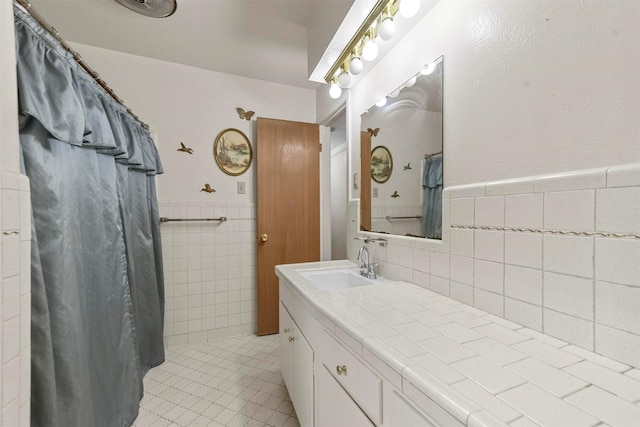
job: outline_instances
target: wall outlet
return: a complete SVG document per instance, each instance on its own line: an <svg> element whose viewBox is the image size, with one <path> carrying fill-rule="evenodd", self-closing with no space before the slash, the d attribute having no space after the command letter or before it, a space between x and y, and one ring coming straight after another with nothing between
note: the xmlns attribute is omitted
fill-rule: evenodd
<svg viewBox="0 0 640 427"><path fill-rule="evenodd" d="M237 183L237 194L245 194L246 192L245 182L240 181L238 182Z"/></svg>
<svg viewBox="0 0 640 427"><path fill-rule="evenodd" d="M378 187L373 187L372 190L372 197L374 198L378 198Z"/></svg>

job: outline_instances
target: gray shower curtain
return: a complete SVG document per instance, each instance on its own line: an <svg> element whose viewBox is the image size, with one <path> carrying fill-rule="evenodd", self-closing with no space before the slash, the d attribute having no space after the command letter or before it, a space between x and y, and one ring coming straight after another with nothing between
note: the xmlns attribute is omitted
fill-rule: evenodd
<svg viewBox="0 0 640 427"><path fill-rule="evenodd" d="M424 191L423 206L422 235L427 238L438 239L442 239L442 188L443 184L442 175L442 156L428 158L426 161L423 174L423 187Z"/></svg>
<svg viewBox="0 0 640 427"><path fill-rule="evenodd" d="M162 334L164 303L162 260L157 202L154 176L163 172L157 150L148 132L119 104L106 94L59 43L21 8L14 5L16 36L21 156L23 172L30 178L32 210L32 321L31 325L32 375L31 426L129 426L135 420L142 395L142 379L146 372L164 361Z"/></svg>

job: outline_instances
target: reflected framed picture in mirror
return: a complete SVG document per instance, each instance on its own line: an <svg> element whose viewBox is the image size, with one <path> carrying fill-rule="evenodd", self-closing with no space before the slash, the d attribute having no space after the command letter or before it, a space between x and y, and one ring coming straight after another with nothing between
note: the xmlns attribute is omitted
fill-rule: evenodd
<svg viewBox="0 0 640 427"><path fill-rule="evenodd" d="M371 152L371 176L374 181L378 183L385 183L391 176L393 169L393 160L390 151L384 146L376 146Z"/></svg>

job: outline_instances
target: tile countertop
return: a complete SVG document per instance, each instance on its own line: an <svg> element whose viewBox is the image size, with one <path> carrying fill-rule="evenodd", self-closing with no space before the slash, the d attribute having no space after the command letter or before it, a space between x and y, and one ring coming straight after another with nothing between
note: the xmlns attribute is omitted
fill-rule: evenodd
<svg viewBox="0 0 640 427"><path fill-rule="evenodd" d="M422 407L436 403L464 425L481 426L507 425L512 426L640 426L640 370L543 334L412 284L400 281L390 281L378 285L327 291L319 291L298 272L302 271L357 267L349 261L330 261L316 263L281 265L276 267L276 273L303 302L320 322L406 395Z"/></svg>

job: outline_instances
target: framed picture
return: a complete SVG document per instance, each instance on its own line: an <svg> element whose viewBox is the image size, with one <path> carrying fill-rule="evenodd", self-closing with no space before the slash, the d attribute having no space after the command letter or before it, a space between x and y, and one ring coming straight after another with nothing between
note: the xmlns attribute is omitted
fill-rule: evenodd
<svg viewBox="0 0 640 427"><path fill-rule="evenodd" d="M371 153L371 176L374 181L378 183L385 183L390 177L393 170L393 160L390 152L385 146L376 146Z"/></svg>
<svg viewBox="0 0 640 427"><path fill-rule="evenodd" d="M213 150L216 163L224 173L233 176L241 175L248 170L252 162L253 154L251 145L246 135L238 129L229 128L220 132L216 137Z"/></svg>

